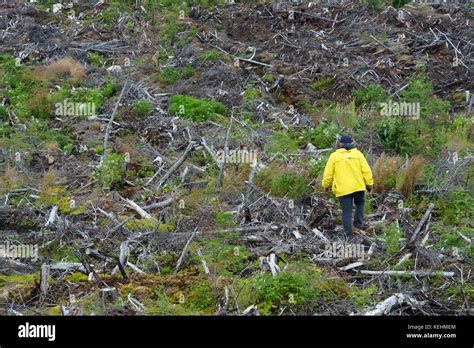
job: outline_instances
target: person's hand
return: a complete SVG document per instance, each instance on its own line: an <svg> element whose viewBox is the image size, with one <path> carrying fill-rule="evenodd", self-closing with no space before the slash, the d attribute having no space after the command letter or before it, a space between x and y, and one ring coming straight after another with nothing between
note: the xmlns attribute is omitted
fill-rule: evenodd
<svg viewBox="0 0 474 348"><path fill-rule="evenodd" d="M366 189L369 194L373 192L372 191L373 187L371 186L366 186Z"/></svg>
<svg viewBox="0 0 474 348"><path fill-rule="evenodd" d="M328 187L323 187L323 192L328 192Z"/></svg>

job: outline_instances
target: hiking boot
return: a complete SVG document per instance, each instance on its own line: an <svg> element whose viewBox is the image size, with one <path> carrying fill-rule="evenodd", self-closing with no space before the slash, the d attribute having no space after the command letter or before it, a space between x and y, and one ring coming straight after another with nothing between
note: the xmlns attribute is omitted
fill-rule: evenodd
<svg viewBox="0 0 474 348"><path fill-rule="evenodd" d="M365 229L366 231L365 227L364 229L360 227L353 227L353 233L365 235L366 234Z"/></svg>
<svg viewBox="0 0 474 348"><path fill-rule="evenodd" d="M366 230L371 226L365 223L362 225L354 225L355 228L357 228L361 230Z"/></svg>

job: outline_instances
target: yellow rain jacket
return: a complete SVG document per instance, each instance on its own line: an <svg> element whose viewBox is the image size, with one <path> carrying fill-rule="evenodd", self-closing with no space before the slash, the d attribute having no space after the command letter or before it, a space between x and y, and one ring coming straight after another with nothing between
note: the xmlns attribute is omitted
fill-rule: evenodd
<svg viewBox="0 0 474 348"><path fill-rule="evenodd" d="M348 150L341 148L331 154L325 168L322 183L323 188L328 188L332 180L332 190L337 197L347 195L357 191L366 191L366 186L373 186L373 181L372 172L363 154L356 148Z"/></svg>

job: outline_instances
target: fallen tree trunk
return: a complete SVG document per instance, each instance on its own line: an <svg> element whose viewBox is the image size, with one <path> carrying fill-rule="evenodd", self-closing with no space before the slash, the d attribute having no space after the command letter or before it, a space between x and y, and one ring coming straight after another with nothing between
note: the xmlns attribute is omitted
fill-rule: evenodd
<svg viewBox="0 0 474 348"><path fill-rule="evenodd" d="M375 309L369 311L364 314L366 316L377 316L389 314L389 313L394 306L404 304L402 303L407 303L412 306L420 306L424 304L424 301L419 301L410 296L400 293L396 293L385 300L381 302L376 305Z"/></svg>
<svg viewBox="0 0 474 348"><path fill-rule="evenodd" d="M431 213L434 208L434 204L432 203L431 203L428 208L423 217L419 223L408 244L413 244L415 241L422 228L429 219L431 215Z"/></svg>
<svg viewBox="0 0 474 348"><path fill-rule="evenodd" d="M189 154L192 150L194 148L195 144L194 142L190 142L185 150L183 154L177 161L169 170L160 180L157 186L158 188L162 186L169 178L182 164L186 159ZM151 178L147 183L148 185L151 181Z"/></svg>
<svg viewBox="0 0 474 348"><path fill-rule="evenodd" d="M393 270L379 271L364 270L360 270L360 273L364 274L373 275L402 275L419 276L424 277L422 276L439 275L445 277L452 277L456 274L453 272L429 271L397 271Z"/></svg>

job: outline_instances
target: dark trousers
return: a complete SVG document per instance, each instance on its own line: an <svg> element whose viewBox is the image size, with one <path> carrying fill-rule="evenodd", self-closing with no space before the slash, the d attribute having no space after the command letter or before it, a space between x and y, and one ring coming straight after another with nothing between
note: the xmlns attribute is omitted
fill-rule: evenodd
<svg viewBox="0 0 474 348"><path fill-rule="evenodd" d="M347 195L338 197L341 205L342 211L342 218L345 235L349 237L353 235L352 230L352 213L353 203L355 203L354 226L357 227L363 227L364 200L365 196L365 191L358 191Z"/></svg>

